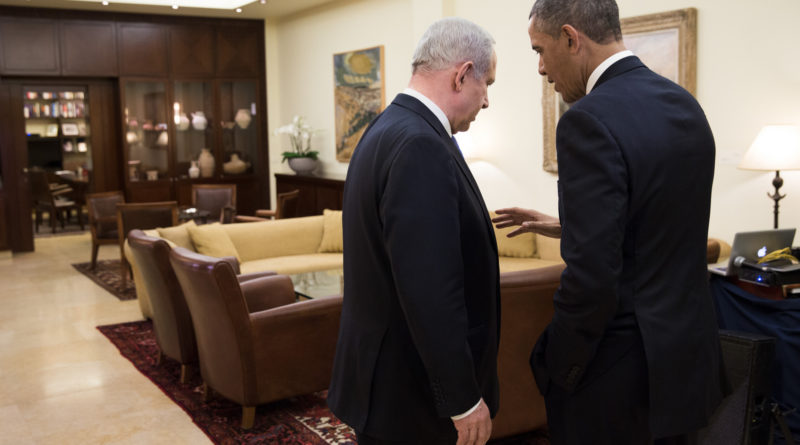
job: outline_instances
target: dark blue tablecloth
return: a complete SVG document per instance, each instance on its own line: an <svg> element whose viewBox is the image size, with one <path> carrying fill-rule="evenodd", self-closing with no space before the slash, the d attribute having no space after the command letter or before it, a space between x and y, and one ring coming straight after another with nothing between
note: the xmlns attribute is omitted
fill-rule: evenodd
<svg viewBox="0 0 800 445"><path fill-rule="evenodd" d="M722 277L712 275L710 281L711 292L715 301L719 326L724 329L762 334L776 338L775 360L771 371L772 397L780 403L783 409L799 408L785 417L796 441L800 434L800 299L772 300L753 295Z"/></svg>

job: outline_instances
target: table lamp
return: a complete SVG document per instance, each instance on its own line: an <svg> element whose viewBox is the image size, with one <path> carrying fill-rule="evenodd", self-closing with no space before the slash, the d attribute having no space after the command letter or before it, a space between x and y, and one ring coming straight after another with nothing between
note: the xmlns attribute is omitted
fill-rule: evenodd
<svg viewBox="0 0 800 445"><path fill-rule="evenodd" d="M750 170L774 170L776 174L772 183L776 190L773 194L767 193L767 196L774 200L774 228L778 228L779 201L786 196L779 194L779 189L783 184L783 180L780 176L780 170L793 170L800 169L800 126L786 125L772 125L763 127L739 164L738 168Z"/></svg>

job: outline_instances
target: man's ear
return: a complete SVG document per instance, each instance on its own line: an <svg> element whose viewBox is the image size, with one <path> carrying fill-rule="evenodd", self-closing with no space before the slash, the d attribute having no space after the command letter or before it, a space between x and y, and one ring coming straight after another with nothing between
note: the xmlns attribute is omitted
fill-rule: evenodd
<svg viewBox="0 0 800 445"><path fill-rule="evenodd" d="M561 33L560 38L565 40L566 43L570 52L573 53L577 52L580 48L581 44L581 37L579 33L576 28L571 25L566 24L561 27Z"/></svg>
<svg viewBox="0 0 800 445"><path fill-rule="evenodd" d="M453 87L454 91L460 92L462 90L465 78L467 75L471 74L471 70L474 69L474 65L472 61L467 61L457 67L455 74L453 83Z"/></svg>

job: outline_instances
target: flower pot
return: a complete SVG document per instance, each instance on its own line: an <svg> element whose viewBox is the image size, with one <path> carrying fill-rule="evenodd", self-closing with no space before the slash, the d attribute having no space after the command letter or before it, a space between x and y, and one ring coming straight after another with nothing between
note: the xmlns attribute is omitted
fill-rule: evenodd
<svg viewBox="0 0 800 445"><path fill-rule="evenodd" d="M301 175L310 175L316 168L319 162L315 159L307 157L295 157L293 158L289 158L288 161L289 166L296 174Z"/></svg>

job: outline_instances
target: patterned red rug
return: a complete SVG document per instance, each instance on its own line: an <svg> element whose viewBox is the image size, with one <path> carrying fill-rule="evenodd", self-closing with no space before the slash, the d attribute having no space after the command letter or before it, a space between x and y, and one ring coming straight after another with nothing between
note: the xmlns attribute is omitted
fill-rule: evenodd
<svg viewBox="0 0 800 445"><path fill-rule="evenodd" d="M91 270L91 262L71 264L74 268L102 287L120 300L129 300L137 298L134 283L132 279L126 280L126 285L122 285L120 260L98 260L95 270Z"/></svg>
<svg viewBox="0 0 800 445"><path fill-rule="evenodd" d="M97 327L141 373L145 375L186 412L215 444L338 445L355 444L355 435L351 429L336 418L327 408L323 392L287 399L257 407L254 428L244 431L239 427L241 408L233 402L217 397L207 402L202 402L201 389L201 379L197 371L191 376L187 384L180 384L180 364L170 359L165 359L160 366L154 365L158 350L150 320ZM535 432L525 435L489 442L494 445L550 445L544 432Z"/></svg>

